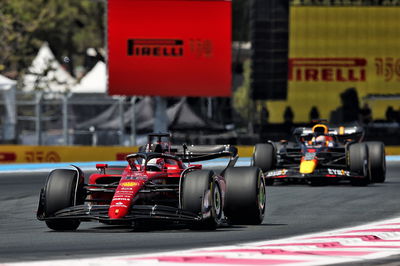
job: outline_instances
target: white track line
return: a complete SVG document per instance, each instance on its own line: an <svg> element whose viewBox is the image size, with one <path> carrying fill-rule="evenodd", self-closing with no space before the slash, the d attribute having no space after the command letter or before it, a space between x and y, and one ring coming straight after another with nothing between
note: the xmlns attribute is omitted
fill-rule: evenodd
<svg viewBox="0 0 400 266"><path fill-rule="evenodd" d="M179 250L171 252L156 253L143 255L98 257L85 259L57 260L0 264L1 266L36 265L52 265L56 266L79 265L91 266L114 265L190 265L288 265L303 266L355 262L381 258L393 255L400 254L400 218L381 221L354 227L276 240L255 242L228 246L185 250Z"/></svg>

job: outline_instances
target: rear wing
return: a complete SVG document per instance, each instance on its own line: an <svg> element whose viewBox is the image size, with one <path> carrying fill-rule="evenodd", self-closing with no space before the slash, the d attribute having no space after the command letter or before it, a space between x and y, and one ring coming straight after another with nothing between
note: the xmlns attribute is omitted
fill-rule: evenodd
<svg viewBox="0 0 400 266"><path fill-rule="evenodd" d="M163 158L170 159L187 163L209 160L218 158L229 157L229 161L226 167L221 173L222 175L228 167L233 167L236 163L239 157L237 148L231 145L193 145L189 146L185 145L171 145L169 153L147 152L140 152L128 155L126 158L131 165L131 159L138 157L144 159L146 163L153 158Z"/></svg>
<svg viewBox="0 0 400 266"><path fill-rule="evenodd" d="M339 141L342 141L350 139L350 140L359 142L363 140L365 132L363 128L364 127L356 126L351 126L343 127L345 126L340 126L338 127L330 127L327 135L336 137ZM294 129L293 133L297 140L300 136L301 137L313 136L313 132L311 127L299 127Z"/></svg>
<svg viewBox="0 0 400 266"><path fill-rule="evenodd" d="M184 145L171 145L171 153L182 158L182 162L193 162L200 161L209 160L217 158L228 157L234 158L238 157L238 152L237 148L231 145L192 145L188 146Z"/></svg>

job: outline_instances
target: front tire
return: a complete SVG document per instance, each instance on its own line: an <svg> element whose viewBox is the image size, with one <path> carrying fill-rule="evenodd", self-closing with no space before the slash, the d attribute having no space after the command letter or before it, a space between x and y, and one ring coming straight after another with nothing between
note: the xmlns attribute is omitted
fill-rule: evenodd
<svg viewBox="0 0 400 266"><path fill-rule="evenodd" d="M228 168L225 173L226 184L225 213L232 224L261 224L264 218L266 207L266 193L265 180L261 170L256 167L236 167L232 168Z"/></svg>
<svg viewBox="0 0 400 266"><path fill-rule="evenodd" d="M82 190L83 182L83 177L80 177L78 171L67 169L56 169L49 174L44 190L44 213L46 218L53 216L58 211L76 205L81 204L83 200ZM76 219L52 219L45 222L50 229L57 230L75 230L80 226L80 221Z"/></svg>
<svg viewBox="0 0 400 266"><path fill-rule="evenodd" d="M371 180L370 179L369 168L368 153L368 149L366 143L358 143L350 145L348 152L348 163L349 169L353 172L358 172L364 178L351 178L350 181L353 186L365 186L369 184Z"/></svg>
<svg viewBox="0 0 400 266"><path fill-rule="evenodd" d="M383 143L381 142L366 142L366 143L368 147L368 151L370 166L371 182L379 183L383 183L385 181L386 173L386 167L385 148Z"/></svg>
<svg viewBox="0 0 400 266"><path fill-rule="evenodd" d="M221 189L215 179L215 174L213 171L205 170L201 170L197 171L194 171L187 173L183 180L182 189L182 209L201 215L208 212L209 216L192 225L191 229L202 230L202 229L209 230L215 230L220 223L222 215L222 196Z"/></svg>

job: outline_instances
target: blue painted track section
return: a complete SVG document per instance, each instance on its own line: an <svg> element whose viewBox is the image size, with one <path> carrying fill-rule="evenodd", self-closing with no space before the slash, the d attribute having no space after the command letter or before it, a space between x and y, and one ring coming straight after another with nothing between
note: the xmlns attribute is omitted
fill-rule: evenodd
<svg viewBox="0 0 400 266"><path fill-rule="evenodd" d="M386 161L400 161L400 155L393 155L391 156L386 156Z"/></svg>
<svg viewBox="0 0 400 266"><path fill-rule="evenodd" d="M83 169L95 169L95 165L98 163L103 163L111 165L127 165L127 161L104 161L102 162L82 162L60 163L41 163L19 164L4 164L0 165L0 172L12 172L16 171L21 172L46 171L50 171L57 168L71 168L71 165L75 165ZM207 167L220 166L226 165L228 161L227 159L215 159L210 161L198 162ZM245 158L240 158L236 164L236 166L250 166L250 157L243 157ZM386 159L388 162L393 161L400 161L400 155L394 156L387 156Z"/></svg>
<svg viewBox="0 0 400 266"><path fill-rule="evenodd" d="M17 164L4 164L0 165L0 172L12 172L16 171L21 172L46 171L50 171L57 168L71 168L71 164L77 166L83 169L83 170L88 169L95 169L95 164L107 164L111 166L115 165L122 166L128 165L126 161L98 161L94 162L81 162L59 163L39 163ZM196 162L196 164L199 163L209 167L226 165L228 163L228 159L215 159L211 160L202 162ZM250 166L250 157L239 158L235 166Z"/></svg>

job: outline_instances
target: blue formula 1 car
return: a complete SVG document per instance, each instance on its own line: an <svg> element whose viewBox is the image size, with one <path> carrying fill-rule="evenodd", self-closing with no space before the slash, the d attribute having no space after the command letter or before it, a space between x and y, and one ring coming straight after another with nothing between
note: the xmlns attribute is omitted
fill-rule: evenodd
<svg viewBox="0 0 400 266"><path fill-rule="evenodd" d="M363 142L364 132L363 128L357 126L347 127L335 127L329 128L325 123L319 123L311 127L306 127L296 128L293 133L295 141L293 142L283 140L279 142L268 141L267 143L257 144L255 147L252 160L253 165L261 168L265 174L267 184L272 185L276 181L291 182L301 181L309 183L311 185L319 185L331 181L349 180L353 186L365 186L371 183L385 182L386 166L384 144L381 142Z"/></svg>

